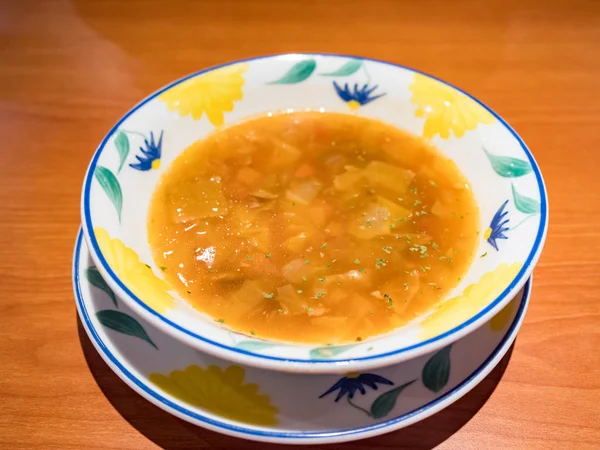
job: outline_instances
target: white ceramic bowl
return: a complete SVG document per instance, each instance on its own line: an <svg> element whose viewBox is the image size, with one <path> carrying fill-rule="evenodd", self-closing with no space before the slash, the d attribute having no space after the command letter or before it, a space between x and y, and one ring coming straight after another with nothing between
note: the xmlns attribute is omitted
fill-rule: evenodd
<svg viewBox="0 0 600 450"><path fill-rule="evenodd" d="M244 365L284 371L319 373L360 371L397 363L441 349L484 324L513 298L529 277L541 253L548 222L547 197L541 173L525 144L503 119L479 101L451 85L417 71L380 61L341 55L291 54L264 57L231 63L198 72L166 86L136 105L111 129L94 154L84 181L81 207L84 235L101 275L120 298L138 314L159 329L200 350ZM479 206L482 233L477 257L459 286L442 303L407 326L386 335L349 345L330 347L286 344L261 340L229 330L188 305L161 278L161 272L153 262L146 232L147 209L161 172L188 146L221 126L233 124L249 116L280 110L296 111L305 109L353 113L379 119L431 141L458 165L471 184Z"/></svg>

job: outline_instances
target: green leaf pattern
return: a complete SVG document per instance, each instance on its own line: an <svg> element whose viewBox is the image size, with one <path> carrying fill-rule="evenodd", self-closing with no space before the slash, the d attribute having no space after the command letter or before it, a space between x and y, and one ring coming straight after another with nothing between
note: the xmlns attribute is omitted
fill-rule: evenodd
<svg viewBox="0 0 600 450"><path fill-rule="evenodd" d="M96 312L96 317L102 325L115 331L128 335L140 338L148 343L158 350L158 348L149 336L141 324L136 319L129 315L119 311L111 310L103 310Z"/></svg>
<svg viewBox="0 0 600 450"><path fill-rule="evenodd" d="M120 160L118 169L116 173L120 173L128 155L130 150L130 145L129 140L127 136L123 131L119 131L115 139L114 143L119 155L119 160Z"/></svg>
<svg viewBox="0 0 600 450"><path fill-rule="evenodd" d="M325 76L348 76L353 74L361 68L363 64L363 60L357 59L352 59L344 64L336 70L332 72L324 73L319 74Z"/></svg>
<svg viewBox="0 0 600 450"><path fill-rule="evenodd" d="M375 400L371 406L370 413L373 418L378 419L384 417L392 411L396 404L397 399L401 392L407 387L415 382L417 380L412 380L402 385L388 391L382 394Z"/></svg>
<svg viewBox="0 0 600 450"><path fill-rule="evenodd" d="M531 165L526 161L512 157L500 156L489 153L484 147L484 151L490 162L494 171L499 175L506 178L514 178L524 176L532 171Z"/></svg>
<svg viewBox="0 0 600 450"><path fill-rule="evenodd" d="M96 267L91 267L86 269L84 273L89 282L94 286L100 289L106 293L112 300L116 308L118 308L118 303L115 294L102 277L98 271Z"/></svg>
<svg viewBox="0 0 600 450"><path fill-rule="evenodd" d="M450 353L452 345L451 344L439 351L430 358L424 366L422 372L422 377L423 383L430 391L437 393L445 387L449 380L451 368Z"/></svg>
<svg viewBox="0 0 600 450"><path fill-rule="evenodd" d="M279 79L268 84L294 84L299 83L305 80L312 74L316 67L316 61L313 59L307 59L297 63L291 68Z"/></svg>
<svg viewBox="0 0 600 450"><path fill-rule="evenodd" d="M525 214L536 214L540 212L540 203L536 200L526 196L518 193L513 183L512 187L512 191L514 202L516 209Z"/></svg>
<svg viewBox="0 0 600 450"><path fill-rule="evenodd" d="M121 220L121 215L123 199L121 188L119 182L114 174L108 169L102 166L97 166L94 173L96 179L114 206L117 212L119 223Z"/></svg>

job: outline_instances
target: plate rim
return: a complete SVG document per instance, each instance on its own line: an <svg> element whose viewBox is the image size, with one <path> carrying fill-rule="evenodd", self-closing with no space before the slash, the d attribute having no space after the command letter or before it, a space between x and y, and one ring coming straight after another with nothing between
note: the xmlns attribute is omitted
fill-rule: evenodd
<svg viewBox="0 0 600 450"><path fill-rule="evenodd" d="M81 291L79 266L83 240L83 233L81 227L77 235L72 264L72 281L78 315L91 342L104 361L118 377L137 393L166 412L190 423L212 431L240 438L256 441L292 444L320 444L349 441L368 438L400 429L425 419L455 402L470 391L495 368L513 343L522 324L530 301L533 276L525 283L522 299L513 321L492 353L464 380L452 389L433 400L418 408L389 420L365 427L315 432L271 432L232 424L206 416L190 410L173 402L132 373L109 349L97 332L90 319Z"/></svg>

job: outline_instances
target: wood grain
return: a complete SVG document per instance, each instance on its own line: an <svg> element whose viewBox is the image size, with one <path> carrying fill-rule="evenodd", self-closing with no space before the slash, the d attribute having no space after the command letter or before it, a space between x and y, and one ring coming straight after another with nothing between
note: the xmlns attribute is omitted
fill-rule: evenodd
<svg viewBox="0 0 600 450"><path fill-rule="evenodd" d="M0 444L2 448L84 449L207 448L255 449L256 444L219 436L170 417L133 393L102 362L78 327L70 280L72 248L79 223L79 190L90 156L106 132L132 104L170 80L209 65L261 54L295 51L341 52L385 59L427 71L466 89L494 108L514 126L533 151L543 171L549 192L551 217L547 245L537 268L531 306L511 357L480 386L451 409L406 430L366 441L337 446L341 449L455 448L460 449L600 449L600 295L598 287L600 264L600 177L595 166L600 160L600 1L391 1L242 0L166 1L9 0L0 3L0 230Z"/></svg>

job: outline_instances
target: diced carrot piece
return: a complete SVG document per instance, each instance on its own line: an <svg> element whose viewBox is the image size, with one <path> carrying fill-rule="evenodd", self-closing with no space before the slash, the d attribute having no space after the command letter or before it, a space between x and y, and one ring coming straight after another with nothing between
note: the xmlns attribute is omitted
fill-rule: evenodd
<svg viewBox="0 0 600 450"><path fill-rule="evenodd" d="M309 164L305 163L298 167L298 168L295 173L295 177L298 178L305 178L310 176L313 175L314 171L313 167Z"/></svg>
<svg viewBox="0 0 600 450"><path fill-rule="evenodd" d="M262 176L260 172L254 169L247 167L242 167L238 172L236 177L238 181L244 184L249 186L253 186L259 181Z"/></svg>

